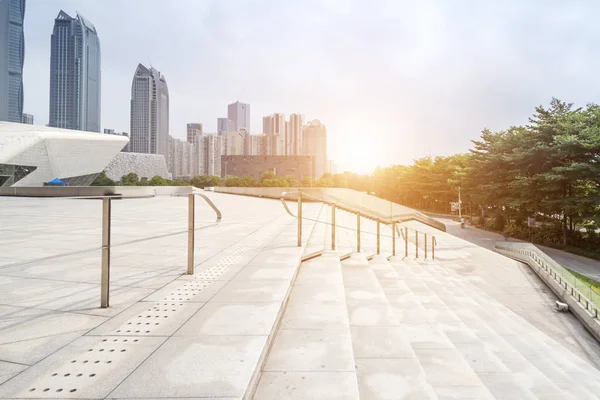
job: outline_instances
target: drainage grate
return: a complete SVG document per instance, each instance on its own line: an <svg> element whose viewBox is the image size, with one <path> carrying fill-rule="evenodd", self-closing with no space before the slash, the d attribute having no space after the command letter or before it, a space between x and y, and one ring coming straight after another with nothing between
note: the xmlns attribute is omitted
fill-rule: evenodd
<svg viewBox="0 0 600 400"><path fill-rule="evenodd" d="M71 398L80 396L79 392L93 385L100 384L103 376L127 358L135 345L139 343L141 339L106 338L99 341L96 345L57 368L48 376L41 380L34 386L28 389L29 395L38 398Z"/></svg>

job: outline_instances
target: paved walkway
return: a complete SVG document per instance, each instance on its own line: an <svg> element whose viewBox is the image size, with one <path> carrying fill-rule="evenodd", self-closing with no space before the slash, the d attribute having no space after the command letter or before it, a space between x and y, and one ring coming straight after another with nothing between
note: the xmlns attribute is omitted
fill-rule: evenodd
<svg viewBox="0 0 600 400"><path fill-rule="evenodd" d="M595 260L584 257L557 249L551 248L546 246L536 245L539 249L543 251L562 266L572 269L595 280L600 281L600 261ZM494 232L486 231L476 228L467 226L462 230L459 223L452 220L453 219L436 218L447 225L447 232L460 238L488 249L493 250L495 242L504 240L503 236ZM510 241L519 241L511 238Z"/></svg>

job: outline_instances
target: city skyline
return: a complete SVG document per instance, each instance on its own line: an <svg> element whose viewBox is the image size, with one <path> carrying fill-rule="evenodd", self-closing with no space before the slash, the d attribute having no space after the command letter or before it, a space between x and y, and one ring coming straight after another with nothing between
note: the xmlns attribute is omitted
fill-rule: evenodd
<svg viewBox="0 0 600 400"><path fill-rule="evenodd" d="M415 157L464 152L484 127L500 130L510 122L525 124L534 104L544 104L553 96L581 103L592 102L600 89L592 78L597 63L592 40L598 29L591 17L600 6L592 4L531 1L491 5L472 4L456 15L456 8L438 0L417 3L377 2L365 17L363 2L290 2L274 5L265 1L248 4L182 1L176 7L157 0L144 9L119 1L85 2L70 0L49 0L28 6L26 17L25 111L34 115L38 124L47 122L47 86L50 21L59 9L76 9L93 20L103 39L103 126L125 131L129 123L128 86L131 71L140 60L149 60L169 77L172 103L171 135L185 139L185 125L192 120L204 123L206 131L215 132L216 117L223 117L223 106L237 98L251 103L254 116L250 133L260 133L260 117L275 111L289 113L301 110L308 120L318 118L328 126L328 149L341 168L370 173L376 164L410 163ZM345 155L359 152L378 153L376 159L356 161ZM140 25L158 26L170 20L168 28L154 33L135 28ZM186 53L191 48L202 48L202 57ZM278 36L263 26L280 27ZM573 35L570 27L577 26L581 34ZM241 21L249 21L249 26L240 31ZM124 38L136 46L122 46ZM274 54L288 54L279 58L268 57ZM189 54L184 63L181 54Z"/></svg>

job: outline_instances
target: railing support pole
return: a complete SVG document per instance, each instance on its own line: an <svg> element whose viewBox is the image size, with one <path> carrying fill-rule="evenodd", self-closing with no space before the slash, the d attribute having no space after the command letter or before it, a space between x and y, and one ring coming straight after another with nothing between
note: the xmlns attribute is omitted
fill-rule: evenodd
<svg viewBox="0 0 600 400"><path fill-rule="evenodd" d="M424 234L424 258L426 261L428 254L428 249L427 234Z"/></svg>
<svg viewBox="0 0 600 400"><path fill-rule="evenodd" d="M101 265L101 308L109 308L110 277L110 253L111 231L111 197L104 197L102 200L102 242Z"/></svg>
<svg viewBox="0 0 600 400"><path fill-rule="evenodd" d="M432 260L435 260L435 243L436 239L435 236L432 236Z"/></svg>
<svg viewBox="0 0 600 400"><path fill-rule="evenodd" d="M297 213L298 217L298 228L297 226L298 232L298 241L297 246L300 247L302 246L302 193L298 193L297 202L298 209Z"/></svg>
<svg viewBox="0 0 600 400"><path fill-rule="evenodd" d="M332 250L335 250L336 248L335 228L336 224L335 217L335 212L336 208L335 205L332 204Z"/></svg>
<svg viewBox="0 0 600 400"><path fill-rule="evenodd" d="M416 254L415 258L418 259L419 254L418 241L419 237L418 236L418 231L415 231L415 237L416 241L415 242L415 249Z"/></svg>
<svg viewBox="0 0 600 400"><path fill-rule="evenodd" d="M408 228L406 227L404 228L405 232L404 236L405 244L405 257L408 257Z"/></svg>
<svg viewBox="0 0 600 400"><path fill-rule="evenodd" d="M392 255L395 256L396 254L396 224L394 221L392 224Z"/></svg>
<svg viewBox="0 0 600 400"><path fill-rule="evenodd" d="M360 226L361 218L361 214L359 213L357 213L357 252L360 252L361 250L361 230Z"/></svg>
<svg viewBox="0 0 600 400"><path fill-rule="evenodd" d="M195 235L195 194L188 194L188 249L187 272L188 275L194 275L194 257Z"/></svg>
<svg viewBox="0 0 600 400"><path fill-rule="evenodd" d="M379 256L380 252L380 221L378 218L377 223L377 253Z"/></svg>

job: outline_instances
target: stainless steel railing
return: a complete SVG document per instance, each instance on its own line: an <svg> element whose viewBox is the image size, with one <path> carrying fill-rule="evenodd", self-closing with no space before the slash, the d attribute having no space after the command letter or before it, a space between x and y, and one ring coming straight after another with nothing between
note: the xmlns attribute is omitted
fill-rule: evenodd
<svg viewBox="0 0 600 400"><path fill-rule="evenodd" d="M101 308L107 308L110 304L110 275L111 253L111 226L112 198L115 196L101 196L102 200L102 236L101 259ZM188 240L187 259L187 268L186 273L190 275L194 273L194 259L195 231L200 228L195 228L195 197L199 196L215 211L216 217L216 223L220 222L222 218L221 212L207 196L197 192L188 194L188 223L187 236ZM185 231L173 233L176 234L186 233ZM146 238L147 241L155 238Z"/></svg>
<svg viewBox="0 0 600 400"><path fill-rule="evenodd" d="M405 226L401 226L399 222L392 219L391 223L383 222L387 225L391 225L392 236L381 234L381 219L372 217L372 213L365 215L362 211L349 206L331 201L299 191L292 192L282 192L280 198L282 204L287 213L298 220L298 228L297 243L298 247L302 247L302 221L307 220L331 226L331 249L336 250L336 228L351 230L357 232L356 243L356 248L357 252L361 252L361 234L369 234L376 235L376 251L378 255L381 254L381 237L392 238L392 256L396 256L396 238L402 236L405 243L405 257L409 257L409 240L408 236L409 228ZM331 222L328 222L303 216L303 198L307 198L331 206ZM415 233L415 250L416 258L419 258L419 239L420 235L424 235L424 258L427 259L428 255L428 235L431 241L431 257L435 260L435 247L437 243L436 237L413 229L409 229ZM336 210L342 210L357 216L356 229L336 224ZM365 218L376 222L376 232L361 232L361 218ZM295 215L290 209L286 201L286 196L291 194L295 195L297 202L297 214ZM404 218L400 221L405 222Z"/></svg>

